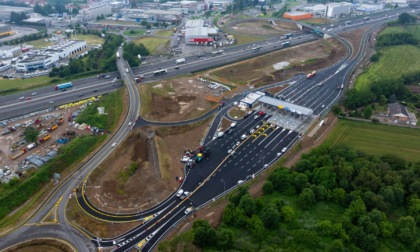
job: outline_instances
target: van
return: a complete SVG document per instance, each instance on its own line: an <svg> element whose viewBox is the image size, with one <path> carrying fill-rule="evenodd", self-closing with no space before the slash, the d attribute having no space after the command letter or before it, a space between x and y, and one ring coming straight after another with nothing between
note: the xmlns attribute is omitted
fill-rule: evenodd
<svg viewBox="0 0 420 252"><path fill-rule="evenodd" d="M222 138L224 136L224 132L219 132L217 135L218 138Z"/></svg>
<svg viewBox="0 0 420 252"><path fill-rule="evenodd" d="M229 126L232 128L236 127L236 123L233 123Z"/></svg>

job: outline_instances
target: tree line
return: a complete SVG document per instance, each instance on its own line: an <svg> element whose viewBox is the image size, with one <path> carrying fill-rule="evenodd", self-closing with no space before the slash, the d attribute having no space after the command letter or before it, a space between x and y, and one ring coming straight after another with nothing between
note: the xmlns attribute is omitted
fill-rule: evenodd
<svg viewBox="0 0 420 252"><path fill-rule="evenodd" d="M213 228L204 221L200 220L195 222L185 241L190 241L198 247L211 250L262 251L382 251L393 250L420 251L420 237L417 230L420 225L420 163L410 163L394 155L373 156L342 145L329 146L324 144L307 154L303 154L301 160L290 169L279 167L272 172L263 186L264 196L255 198L250 195L246 187L241 187L229 197L229 204L224 210L221 223L217 228ZM176 237L173 241L163 242L159 247L159 251L171 251L171 246L176 246Z"/></svg>
<svg viewBox="0 0 420 252"><path fill-rule="evenodd" d="M142 44L136 44L132 42L127 42L129 43L124 43L123 50L123 55L124 59L128 61L128 62L131 67L138 66L139 66L141 60L138 56L142 57L150 55L150 53L146 47Z"/></svg>

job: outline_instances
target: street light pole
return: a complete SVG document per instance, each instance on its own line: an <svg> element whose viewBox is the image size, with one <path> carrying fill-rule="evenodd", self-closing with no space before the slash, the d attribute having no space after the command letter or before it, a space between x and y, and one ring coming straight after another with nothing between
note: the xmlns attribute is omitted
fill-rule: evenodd
<svg viewBox="0 0 420 252"><path fill-rule="evenodd" d="M222 178L221 181L222 183L223 181L224 187L224 193L225 191L225 182Z"/></svg>

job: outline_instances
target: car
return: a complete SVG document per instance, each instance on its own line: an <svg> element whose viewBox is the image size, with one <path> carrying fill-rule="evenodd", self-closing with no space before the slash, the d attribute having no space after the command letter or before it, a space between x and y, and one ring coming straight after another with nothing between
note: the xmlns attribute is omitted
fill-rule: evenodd
<svg viewBox="0 0 420 252"><path fill-rule="evenodd" d="M237 141L235 145L235 146L239 146L240 145L240 141Z"/></svg>
<svg viewBox="0 0 420 252"><path fill-rule="evenodd" d="M275 155L280 156L283 154L280 152L279 152Z"/></svg>
<svg viewBox="0 0 420 252"><path fill-rule="evenodd" d="M177 197L180 197L184 192L181 188L176 194Z"/></svg>
<svg viewBox="0 0 420 252"><path fill-rule="evenodd" d="M110 75L105 75L104 77L105 79L109 79L110 77Z"/></svg>
<svg viewBox="0 0 420 252"><path fill-rule="evenodd" d="M253 177L253 175L247 175L245 179L246 180L252 179Z"/></svg>
<svg viewBox="0 0 420 252"><path fill-rule="evenodd" d="M145 240L146 240L147 243L153 236L154 235L150 235L148 236L147 236Z"/></svg>
<svg viewBox="0 0 420 252"><path fill-rule="evenodd" d="M256 125L255 128L255 129L259 129L261 126L260 125Z"/></svg>
<svg viewBox="0 0 420 252"><path fill-rule="evenodd" d="M193 207L188 207L185 211L184 213L187 215L191 213L194 209Z"/></svg>
<svg viewBox="0 0 420 252"><path fill-rule="evenodd" d="M98 90L96 89L94 90L92 91L94 92L98 92Z"/></svg>
<svg viewBox="0 0 420 252"><path fill-rule="evenodd" d="M180 162L185 163L189 162L191 159L191 158L187 156L183 156L180 160Z"/></svg>
<svg viewBox="0 0 420 252"><path fill-rule="evenodd" d="M243 180L238 180L237 185L238 183L238 185L243 183L245 181Z"/></svg>
<svg viewBox="0 0 420 252"><path fill-rule="evenodd" d="M320 107L323 108L325 107L325 104L324 104Z"/></svg>
<svg viewBox="0 0 420 252"><path fill-rule="evenodd" d="M229 126L232 128L236 127L236 123L233 123Z"/></svg>
<svg viewBox="0 0 420 252"><path fill-rule="evenodd" d="M32 96L37 95L37 94L38 93L34 92L31 94Z"/></svg>
<svg viewBox="0 0 420 252"><path fill-rule="evenodd" d="M284 147L282 150L283 153L287 151L287 147Z"/></svg>
<svg viewBox="0 0 420 252"><path fill-rule="evenodd" d="M114 147L118 144L116 143L114 143L113 142L112 147Z"/></svg>
<svg viewBox="0 0 420 252"><path fill-rule="evenodd" d="M224 136L224 132L218 132L217 136L218 138L222 138Z"/></svg>
<svg viewBox="0 0 420 252"><path fill-rule="evenodd" d="M27 97L26 100L31 100L33 98L31 97Z"/></svg>
<svg viewBox="0 0 420 252"><path fill-rule="evenodd" d="M230 149L228 150L228 154L230 154L234 151L231 149Z"/></svg>
<svg viewBox="0 0 420 252"><path fill-rule="evenodd" d="M128 125L131 126L132 124L132 122L129 122Z"/></svg>
<svg viewBox="0 0 420 252"><path fill-rule="evenodd" d="M77 96L79 97L83 97L85 95L81 94L79 95Z"/></svg>
<svg viewBox="0 0 420 252"><path fill-rule="evenodd" d="M18 99L20 100L24 100L26 98L23 96Z"/></svg>
<svg viewBox="0 0 420 252"><path fill-rule="evenodd" d="M181 201L182 200L190 194L191 193L187 191L183 191L185 192L180 196Z"/></svg>
<svg viewBox="0 0 420 252"><path fill-rule="evenodd" d="M229 129L227 133L230 134L233 132L233 129Z"/></svg>
<svg viewBox="0 0 420 252"><path fill-rule="evenodd" d="M49 101L49 104L53 104L55 102L53 101Z"/></svg>
<svg viewBox="0 0 420 252"><path fill-rule="evenodd" d="M246 133L245 135L244 133L240 138L241 140L245 140L247 137Z"/></svg>
<svg viewBox="0 0 420 252"><path fill-rule="evenodd" d="M177 66L174 68L176 70L180 68Z"/></svg>
<svg viewBox="0 0 420 252"><path fill-rule="evenodd" d="M252 129L248 132L251 134L253 134L255 131L255 129Z"/></svg>
<svg viewBox="0 0 420 252"><path fill-rule="evenodd" d="M259 118L259 115L255 115L254 117L254 121L255 120Z"/></svg>

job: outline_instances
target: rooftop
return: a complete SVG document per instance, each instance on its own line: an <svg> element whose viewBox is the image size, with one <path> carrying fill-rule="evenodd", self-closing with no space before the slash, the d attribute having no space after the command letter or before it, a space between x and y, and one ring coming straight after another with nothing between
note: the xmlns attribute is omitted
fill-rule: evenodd
<svg viewBox="0 0 420 252"><path fill-rule="evenodd" d="M313 112L311 109L283 101L278 99L267 96L263 96L257 100L260 102L265 103L269 105L273 106L294 112L300 113L306 116L308 116L312 114Z"/></svg>

